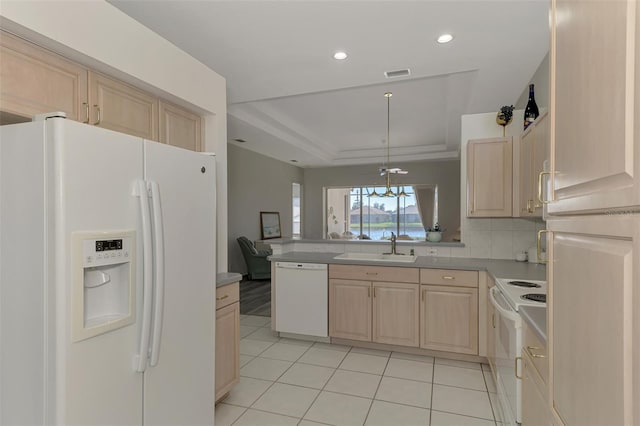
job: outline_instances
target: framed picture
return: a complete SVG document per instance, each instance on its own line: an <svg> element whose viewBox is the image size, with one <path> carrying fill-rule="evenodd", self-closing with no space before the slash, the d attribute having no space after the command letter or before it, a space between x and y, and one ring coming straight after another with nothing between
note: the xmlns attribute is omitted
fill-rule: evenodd
<svg viewBox="0 0 640 426"><path fill-rule="evenodd" d="M266 239L281 238L280 217L278 212L260 212L261 235L261 239Z"/></svg>

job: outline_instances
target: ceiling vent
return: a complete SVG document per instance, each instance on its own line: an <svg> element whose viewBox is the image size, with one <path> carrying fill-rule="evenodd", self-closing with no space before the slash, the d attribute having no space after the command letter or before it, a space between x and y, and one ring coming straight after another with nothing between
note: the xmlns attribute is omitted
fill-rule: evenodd
<svg viewBox="0 0 640 426"><path fill-rule="evenodd" d="M410 74L410 70L408 69L404 69L402 70L388 71L384 72L385 77L388 78L393 78L409 76Z"/></svg>

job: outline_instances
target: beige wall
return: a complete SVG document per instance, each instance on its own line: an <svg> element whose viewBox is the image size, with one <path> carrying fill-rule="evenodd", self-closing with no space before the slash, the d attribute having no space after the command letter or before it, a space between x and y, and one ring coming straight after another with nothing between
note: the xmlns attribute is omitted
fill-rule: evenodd
<svg viewBox="0 0 640 426"><path fill-rule="evenodd" d="M228 144L228 173L229 193L228 197L229 235L228 239L229 271L246 274L246 266L236 239L240 236L245 236L253 241L260 239L260 211L280 212L282 236L292 238L292 183L303 183L303 195L306 191L303 181L303 169L230 144Z"/></svg>
<svg viewBox="0 0 640 426"><path fill-rule="evenodd" d="M522 93L515 106L518 109L525 109L529 92L528 84L534 83L534 86L536 104L541 112L543 108L548 110L550 93L550 82L549 53L543 59L541 63Z"/></svg>
<svg viewBox="0 0 640 426"><path fill-rule="evenodd" d="M383 184L382 179L377 172L377 165L360 165L354 166L304 169L304 176L305 189L304 194L304 238L309 239L323 239L324 220L323 188L344 186L361 185ZM421 183L438 185L439 197L439 223L450 233L454 233L460 225L460 165L458 160L448 160L446 161L426 161L394 164L409 171L407 175L394 176L394 184L416 184Z"/></svg>

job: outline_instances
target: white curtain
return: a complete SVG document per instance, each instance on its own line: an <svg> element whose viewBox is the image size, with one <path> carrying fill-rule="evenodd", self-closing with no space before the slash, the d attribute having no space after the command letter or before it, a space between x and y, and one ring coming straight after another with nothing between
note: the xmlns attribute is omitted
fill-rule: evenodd
<svg viewBox="0 0 640 426"><path fill-rule="evenodd" d="M435 185L415 185L413 189L416 199L416 203L423 227L426 229L434 225L433 221L434 217L435 197Z"/></svg>

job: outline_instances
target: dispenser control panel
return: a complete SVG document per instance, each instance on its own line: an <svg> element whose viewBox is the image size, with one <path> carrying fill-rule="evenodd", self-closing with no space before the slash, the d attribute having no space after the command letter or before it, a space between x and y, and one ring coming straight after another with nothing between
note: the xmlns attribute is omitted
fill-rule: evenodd
<svg viewBox="0 0 640 426"><path fill-rule="evenodd" d="M131 254L131 237L124 237L115 239L87 239L83 240L83 266L87 267L94 266L101 266L115 264L129 261Z"/></svg>
<svg viewBox="0 0 640 426"><path fill-rule="evenodd" d="M72 341L77 342L119 329L135 322L136 314L136 230L104 230L102 231L76 231L71 234L72 264Z"/></svg>

